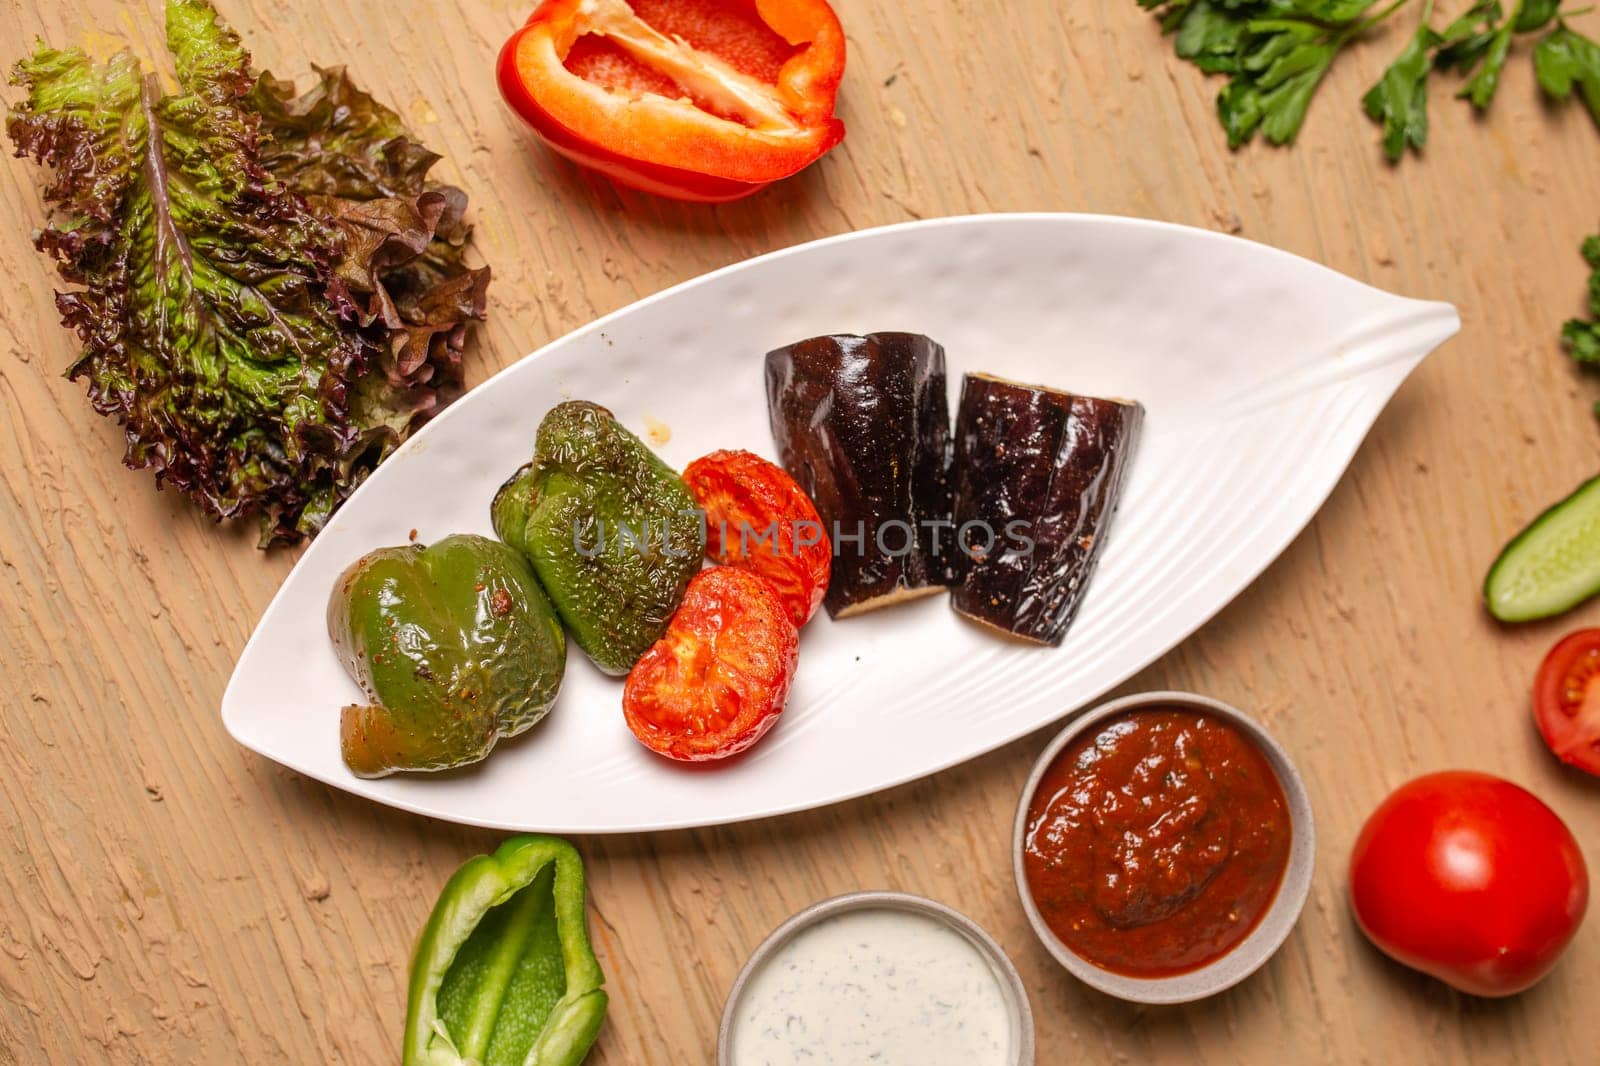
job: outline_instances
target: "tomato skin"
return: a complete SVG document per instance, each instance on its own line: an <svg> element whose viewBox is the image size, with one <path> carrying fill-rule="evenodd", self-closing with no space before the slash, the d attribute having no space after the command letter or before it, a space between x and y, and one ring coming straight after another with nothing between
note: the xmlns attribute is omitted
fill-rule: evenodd
<svg viewBox="0 0 1600 1066"><path fill-rule="evenodd" d="M1600 629L1590 628L1571 633L1556 644L1541 663L1534 685L1534 715L1542 736L1550 750L1565 763L1591 774L1600 775Z"/></svg>
<svg viewBox="0 0 1600 1066"><path fill-rule="evenodd" d="M832 547L814 503L785 470L749 451L718 450L692 462L681 477L706 515L707 553L720 563L749 569L769 580L783 601L795 626L803 626L814 614L826 594L831 574ZM776 530L773 541L760 542L758 538L767 530Z"/></svg>
<svg viewBox="0 0 1600 1066"><path fill-rule="evenodd" d="M655 195L692 202L722 203L744 198L810 165L844 138L844 126L832 113L845 65L845 33L827 0L757 0L752 4L730 3L718 26L724 47L739 48L739 18L752 17L795 50L778 71L774 90L794 124L779 137L732 121L692 120L657 106L662 97L610 99L562 64L574 41L592 31L605 32L591 23L598 15L578 0L543 0L527 22L503 44L496 66L497 83L506 102L553 151L624 186ZM715 2L698 5L714 12Z"/></svg>
<svg viewBox="0 0 1600 1066"><path fill-rule="evenodd" d="M1551 809L1525 789L1497 777L1472 771L1447 771L1422 776L1398 788L1371 814L1356 842L1350 865L1350 897L1358 925L1380 950L1400 962L1431 975L1464 992L1485 997L1508 996L1527 989L1548 973L1577 931L1588 903L1588 876L1583 857L1570 830Z"/></svg>
<svg viewBox="0 0 1600 1066"><path fill-rule="evenodd" d="M693 578L664 636L641 657L629 673L623 692L624 718L636 738L648 748L673 760L693 762L721 759L749 749L774 726L785 705L797 664L798 632L776 592L765 579L748 570L719 566L703 570Z"/></svg>

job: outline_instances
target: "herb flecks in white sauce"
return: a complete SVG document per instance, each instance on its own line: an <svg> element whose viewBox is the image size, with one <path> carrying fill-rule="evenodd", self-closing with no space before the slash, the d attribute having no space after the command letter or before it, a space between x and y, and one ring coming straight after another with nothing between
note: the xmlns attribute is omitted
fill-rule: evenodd
<svg viewBox="0 0 1600 1066"><path fill-rule="evenodd" d="M732 1033L733 1066L857 1066L1012 1066L1013 1011L989 960L965 936L936 918L897 908L882 907L838 913L798 933L762 964L743 989Z"/></svg>

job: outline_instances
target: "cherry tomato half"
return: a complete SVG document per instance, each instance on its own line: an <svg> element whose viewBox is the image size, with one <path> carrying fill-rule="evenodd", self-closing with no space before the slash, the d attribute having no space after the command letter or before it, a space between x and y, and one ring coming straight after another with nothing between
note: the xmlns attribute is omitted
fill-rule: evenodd
<svg viewBox="0 0 1600 1066"><path fill-rule="evenodd" d="M1551 751L1564 762L1591 774L1600 775L1600 627L1575 631L1557 643L1545 657L1536 676L1534 688L1534 713L1540 732Z"/></svg>
<svg viewBox="0 0 1600 1066"><path fill-rule="evenodd" d="M831 544L811 499L783 469L751 452L720 450L692 462L681 476L707 517L707 554L721 563L751 570L770 581L788 609L790 620L799 627L813 615L826 593L831 573Z"/></svg>
<svg viewBox="0 0 1600 1066"><path fill-rule="evenodd" d="M723 758L748 749L775 725L787 699L797 662L798 634L774 588L763 578L748 570L719 566L703 570L693 578L663 637L644 653L629 673L623 693L624 716L635 737L655 752L679 761L703 761Z"/></svg>
<svg viewBox="0 0 1600 1066"><path fill-rule="evenodd" d="M1386 955L1479 997L1511 995L1531 986L1549 972L1580 926L1588 902L1588 878L1584 860L1571 831L1549 807L1523 788L1491 775L1467 771L1448 771L1422 776L1397 789L1370 815L1355 844L1350 869L1350 891L1355 917L1365 933Z"/></svg>

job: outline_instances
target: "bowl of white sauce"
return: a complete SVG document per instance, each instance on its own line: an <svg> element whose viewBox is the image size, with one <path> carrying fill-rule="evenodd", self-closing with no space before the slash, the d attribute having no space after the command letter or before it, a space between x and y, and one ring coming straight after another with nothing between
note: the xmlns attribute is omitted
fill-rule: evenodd
<svg viewBox="0 0 1600 1066"><path fill-rule="evenodd" d="M998 943L973 921L942 903L909 894L876 891L847 894L814 904L785 921L758 947L735 980L723 1013L718 1041L717 1066L812 1066L871 1063L875 1066L1033 1066L1035 1059L1033 1020L1025 991L1016 970Z"/></svg>

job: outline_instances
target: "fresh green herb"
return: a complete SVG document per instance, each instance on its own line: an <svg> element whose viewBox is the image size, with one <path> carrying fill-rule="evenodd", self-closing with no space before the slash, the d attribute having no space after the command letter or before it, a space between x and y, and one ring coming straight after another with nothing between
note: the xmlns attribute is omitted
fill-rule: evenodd
<svg viewBox="0 0 1600 1066"><path fill-rule="evenodd" d="M1270 143L1281 145L1293 142L1303 124L1311 101L1336 56L1348 44L1397 10L1408 0L1398 0L1375 15L1368 15L1376 0L1139 0L1141 5L1157 13L1164 31L1174 33L1176 53L1208 72L1229 74L1229 81L1217 97L1217 112L1232 147L1239 147L1260 132Z"/></svg>
<svg viewBox="0 0 1600 1066"><path fill-rule="evenodd" d="M206 0L168 0L165 27L178 87L172 95L126 51L99 65L82 52L41 47L11 75L28 95L10 111L7 127L18 152L54 169L43 195L55 216L36 238L71 288L56 295L63 322L77 333L83 348L67 375L87 378L92 406L126 424L127 466L152 469L219 519L253 514L262 522L262 544L313 535L363 478L457 387L467 319L482 318L487 272L463 264L465 195L425 178L436 156L409 139L396 115L353 86L338 69L321 71L319 85L297 99L291 85L252 73L250 57Z"/></svg>
<svg viewBox="0 0 1600 1066"><path fill-rule="evenodd" d="M1563 101L1570 99L1575 87L1593 119L1600 125L1600 45L1572 30L1561 20L1555 29L1541 41L1535 49L1534 60L1536 75L1541 88L1551 99Z"/></svg>
<svg viewBox="0 0 1600 1066"><path fill-rule="evenodd" d="M1516 7L1509 19L1504 18L1502 6L1495 0L1485 3L1480 0L1439 35L1439 49L1436 66L1472 76L1456 97L1468 100L1480 112L1487 110L1496 94L1516 34L1533 32L1545 27L1555 16L1560 0L1525 0Z"/></svg>
<svg viewBox="0 0 1600 1066"><path fill-rule="evenodd" d="M1475 65L1476 71L1468 82L1457 94L1458 98L1469 100L1474 108L1481 112L1487 109L1496 94L1506 61L1509 55L1516 18L1502 22L1491 35L1487 45Z"/></svg>
<svg viewBox="0 0 1600 1066"><path fill-rule="evenodd" d="M1549 24L1557 15L1561 0L1524 0L1513 20L1515 32L1520 33L1534 32Z"/></svg>
<svg viewBox="0 0 1600 1066"><path fill-rule="evenodd" d="M1438 69L1466 73L1476 68L1498 35L1498 28L1503 17L1503 10L1499 0L1480 0L1449 24L1439 37L1434 63Z"/></svg>
<svg viewBox="0 0 1600 1066"><path fill-rule="evenodd" d="M1582 253L1592 271L1588 287L1588 308L1591 317L1587 320L1575 319L1568 321L1563 328L1562 336L1569 353L1577 363L1591 367L1600 366L1600 234L1587 239L1582 246Z"/></svg>
<svg viewBox="0 0 1600 1066"><path fill-rule="evenodd" d="M1428 34L1434 42L1433 68L1468 76L1468 81L1456 94L1482 113L1489 108L1497 92L1516 35L1538 32L1556 21L1558 26L1535 50L1535 66L1550 66L1550 81L1541 75L1540 83L1551 100L1566 100L1576 77L1581 88L1586 48L1595 49L1594 43L1565 27L1558 17L1559 0L1522 0L1507 18L1498 0L1480 0L1437 34L1428 29L1428 12L1424 16L1418 37ZM1397 160L1400 153L1390 150L1386 127L1385 147L1390 160ZM1409 50L1397 64L1410 58ZM1412 148L1421 149L1421 143L1413 143Z"/></svg>
<svg viewBox="0 0 1600 1066"><path fill-rule="evenodd" d="M1293 142L1302 127L1312 99L1336 58L1349 46L1410 1L1396 0L1374 12L1375 0L1137 0L1158 16L1163 32L1173 34L1176 54L1207 72L1229 76L1217 99L1218 116L1232 148L1240 147L1259 133L1276 146ZM1361 100L1366 113L1383 127L1382 145L1389 160L1398 161L1408 149L1420 153L1428 137L1427 83L1434 70L1453 72L1467 79L1457 94L1480 112L1488 109L1496 95L1516 37L1555 27L1538 43L1534 57L1542 89L1553 102L1571 98L1574 88L1600 123L1600 45L1573 30L1560 16L1560 0L1520 0L1507 16L1500 0L1478 0L1443 30L1433 29L1431 1L1405 48Z"/></svg>
<svg viewBox="0 0 1600 1066"><path fill-rule="evenodd" d="M1370 117L1384 125L1383 147L1389 160L1398 160L1408 148L1419 152L1428 136L1427 81L1432 62L1431 53L1444 39L1427 24L1433 3L1429 0L1422 21L1408 46L1363 98L1364 109Z"/></svg>

